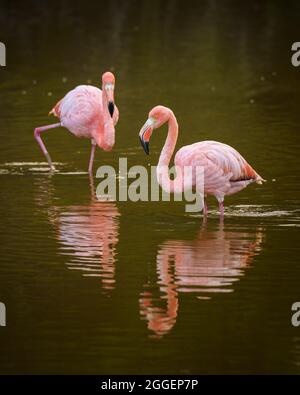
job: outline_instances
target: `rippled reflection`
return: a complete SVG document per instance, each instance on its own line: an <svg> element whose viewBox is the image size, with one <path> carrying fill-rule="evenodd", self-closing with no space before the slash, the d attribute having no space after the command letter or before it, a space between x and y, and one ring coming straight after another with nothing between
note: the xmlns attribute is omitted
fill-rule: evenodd
<svg viewBox="0 0 300 395"><path fill-rule="evenodd" d="M102 286L104 290L110 290L114 288L115 282L115 267L116 245L118 241L118 226L116 219L119 215L116 206L109 202L95 202L87 206L71 206L66 209L61 210L57 223L57 237L61 244L61 252L71 257L67 264L70 269L82 270L84 276L97 276L101 278L102 282Z"/></svg>
<svg viewBox="0 0 300 395"><path fill-rule="evenodd" d="M215 293L233 292L233 283L243 276L247 267L251 264L254 256L260 252L264 234L262 228L257 228L254 233L226 230L222 224L217 231L211 231L203 228L196 239L191 241L179 240L169 240L163 243L159 248L156 260L156 271L158 288L152 286L151 282L144 286L144 290L140 297L140 316L147 321L148 329L158 336L162 336L172 329L177 319L179 303L179 293L195 293L199 299L208 299Z"/></svg>
<svg viewBox="0 0 300 395"><path fill-rule="evenodd" d="M47 211L49 219L55 230L55 235L60 245L60 253L68 257L67 265L69 269L81 271L84 276L92 276L101 278L102 290L107 293L115 288L115 270L116 248L119 238L119 221L118 223L119 212L114 202L98 201L95 196L94 186L92 178L90 179L91 193L91 201L88 205L58 206L54 206L50 204ZM45 185L41 184L43 192L37 199L41 202L45 203ZM47 193L51 195L51 186L47 184Z"/></svg>

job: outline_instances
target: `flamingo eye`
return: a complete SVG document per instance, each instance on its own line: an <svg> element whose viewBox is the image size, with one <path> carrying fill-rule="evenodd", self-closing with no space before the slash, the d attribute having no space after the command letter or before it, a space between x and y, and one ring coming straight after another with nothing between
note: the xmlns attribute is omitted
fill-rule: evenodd
<svg viewBox="0 0 300 395"><path fill-rule="evenodd" d="M114 84L112 83L107 83L105 86L105 90L107 91L114 90Z"/></svg>
<svg viewBox="0 0 300 395"><path fill-rule="evenodd" d="M150 126L152 126L153 127L157 125L158 121L155 117L151 116L148 118L149 127Z"/></svg>

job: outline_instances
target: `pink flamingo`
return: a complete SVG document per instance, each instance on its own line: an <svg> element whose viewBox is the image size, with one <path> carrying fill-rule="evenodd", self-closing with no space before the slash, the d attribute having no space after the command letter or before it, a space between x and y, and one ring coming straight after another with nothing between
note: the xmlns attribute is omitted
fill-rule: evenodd
<svg viewBox="0 0 300 395"><path fill-rule="evenodd" d="M115 131L114 127L118 121L119 116L119 112L114 102L114 97L115 77L111 72L107 72L102 75L102 91L97 87L86 85L81 85L67 93L65 97L56 104L49 114L52 114L60 119L60 123L39 127L34 130L34 135L44 154L48 162L51 172L55 169L52 163L51 158L40 136L41 132L62 126L66 128L77 137L85 137L91 139L92 146L88 170L91 174L93 165L96 145L106 151L110 151L114 145L115 141Z"/></svg>
<svg viewBox="0 0 300 395"><path fill-rule="evenodd" d="M178 124L175 115L170 109L163 106L156 106L150 111L148 119L140 131L139 137L146 154L149 154L149 143L153 130L158 128L168 121L168 135L160 156L157 168L157 175L159 183L166 192L177 192L181 193L184 189L195 185L195 176L191 181L193 185L188 185L183 175L183 168L190 165L193 169L201 165L204 169L204 193L205 197L204 202L203 212L206 217L208 209L206 199L207 194L215 196L219 203L219 207L221 218L224 214L224 196L236 193L243 189L249 184L253 182L260 184L265 181L247 162L235 149L228 145L214 141L205 141L196 143L183 147L177 152L174 160L176 168L180 170L173 181L163 169L168 167L175 148L178 134Z"/></svg>

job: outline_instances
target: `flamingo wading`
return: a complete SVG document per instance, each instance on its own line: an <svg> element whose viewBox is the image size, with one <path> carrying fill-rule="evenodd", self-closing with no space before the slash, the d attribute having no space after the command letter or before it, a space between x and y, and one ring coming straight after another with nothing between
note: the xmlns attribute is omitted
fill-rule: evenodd
<svg viewBox="0 0 300 395"><path fill-rule="evenodd" d="M115 126L118 120L119 112L114 102L114 97L115 77L111 72L107 72L102 75L102 90L96 87L88 85L80 85L66 94L63 99L59 101L49 113L59 118L60 122L53 124L36 128L34 131L34 135L44 154L52 172L54 169L51 158L41 138L40 134L45 131L62 126L66 128L77 137L83 137L91 139L92 146L88 170L91 174L93 166L96 145L106 151L110 151L114 145L115 141Z"/></svg>
<svg viewBox="0 0 300 395"><path fill-rule="evenodd" d="M208 211L206 196L211 195L215 196L219 203L219 207L221 218L224 214L224 197L238 192L254 182L261 184L265 181L247 162L238 151L226 144L214 141L202 141L183 147L176 153L174 161L176 168L182 169L186 166L190 166L194 168L201 165L204 169L204 193L205 197L204 202L203 213L206 217ZM182 192L184 182L183 177L184 171L179 171L175 179L171 180L169 176L164 172L160 172L160 168L169 166L170 160L173 154L175 148L178 135L178 124L175 115L169 108L160 105L155 107L150 111L148 119L140 131L139 136L145 152L149 155L149 143L153 130L158 128L168 122L168 135L164 146L161 152L157 169L158 182L166 192Z"/></svg>

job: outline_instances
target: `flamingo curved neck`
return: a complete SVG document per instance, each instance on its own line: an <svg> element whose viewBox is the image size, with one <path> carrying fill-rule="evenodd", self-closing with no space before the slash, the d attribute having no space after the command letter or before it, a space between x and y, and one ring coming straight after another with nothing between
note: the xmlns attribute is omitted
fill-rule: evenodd
<svg viewBox="0 0 300 395"><path fill-rule="evenodd" d="M160 155L159 161L157 167L157 175L158 183L162 186L163 190L169 193L174 192L181 193L183 190L183 177L182 173L180 169L176 169L176 176L174 180L171 180L169 174L169 164L172 156L174 152L177 140L178 134L178 124L175 116L170 110L170 114L168 120L168 133L166 141Z"/></svg>
<svg viewBox="0 0 300 395"><path fill-rule="evenodd" d="M103 133L103 139L101 144L102 148L109 150L113 147L115 140L115 131L112 118L111 117L108 108L108 101L107 96L105 90L104 83L102 86L102 103L103 123L102 127Z"/></svg>
<svg viewBox="0 0 300 395"><path fill-rule="evenodd" d="M108 103L107 96L105 90L104 83L102 86L102 98L103 116L103 122L104 124L108 122L109 118L111 118L109 112L108 107Z"/></svg>

